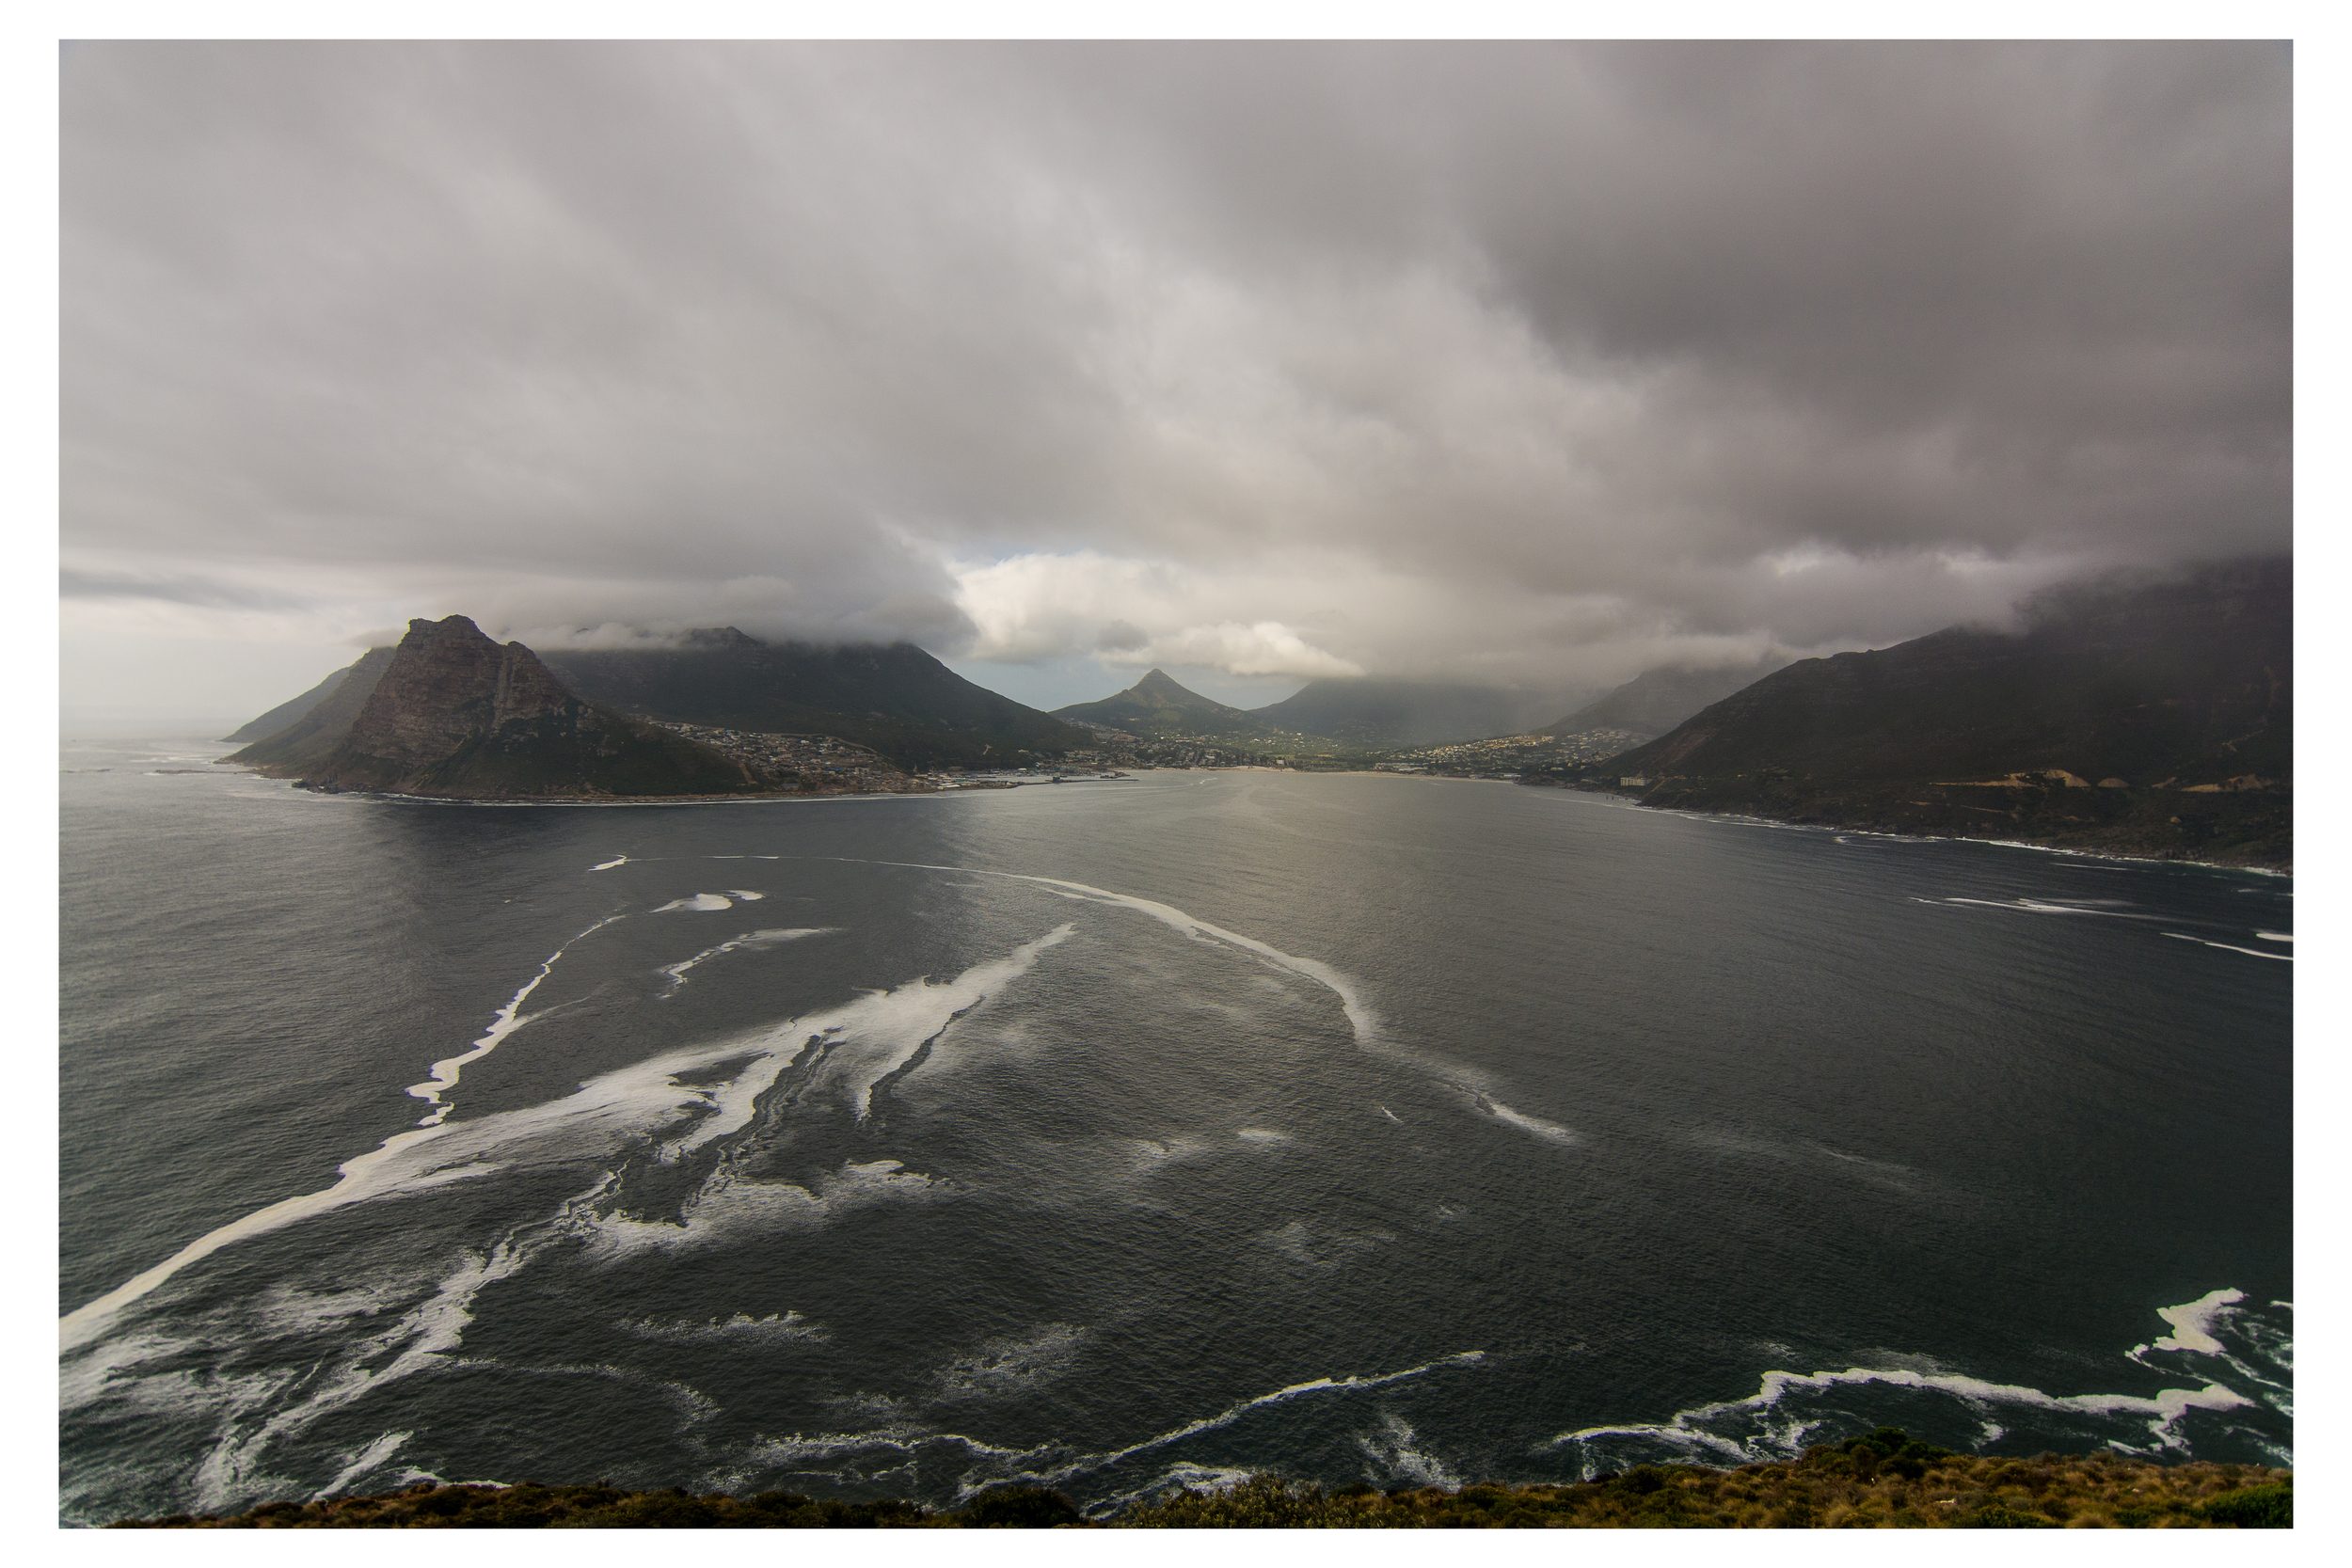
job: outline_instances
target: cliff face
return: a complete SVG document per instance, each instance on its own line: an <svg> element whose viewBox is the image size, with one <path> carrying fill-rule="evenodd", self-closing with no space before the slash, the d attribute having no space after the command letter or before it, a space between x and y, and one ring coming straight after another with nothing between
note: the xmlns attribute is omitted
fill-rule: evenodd
<svg viewBox="0 0 2352 1568"><path fill-rule="evenodd" d="M346 744L408 776L447 759L474 738L528 721L554 718L572 698L530 650L519 643L497 644L462 615L434 623L415 621L352 726Z"/></svg>
<svg viewBox="0 0 2352 1568"><path fill-rule="evenodd" d="M726 794L756 792L773 787L745 765L676 735L583 702L566 689L528 647L494 642L463 615L437 622L414 621L339 741L299 782L325 791L373 790L462 798Z"/></svg>
<svg viewBox="0 0 2352 1568"><path fill-rule="evenodd" d="M393 659L394 649L387 646L371 649L361 659L312 691L261 717L229 738L237 740L275 720L278 725L225 760L253 767L276 775L294 774L322 762L342 741Z"/></svg>

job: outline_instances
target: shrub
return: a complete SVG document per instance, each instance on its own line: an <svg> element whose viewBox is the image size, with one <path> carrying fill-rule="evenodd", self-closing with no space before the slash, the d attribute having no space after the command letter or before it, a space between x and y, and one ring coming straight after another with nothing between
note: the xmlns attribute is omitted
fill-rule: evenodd
<svg viewBox="0 0 2352 1568"><path fill-rule="evenodd" d="M1082 1516L1069 1498L1058 1492L1033 1486L1001 1486L983 1492L961 1511L959 1517L967 1528L1046 1528L1082 1522Z"/></svg>
<svg viewBox="0 0 2352 1568"><path fill-rule="evenodd" d="M2229 1492L2202 1504L2198 1511L2210 1522L2243 1528L2292 1528L2292 1481L2272 1483Z"/></svg>

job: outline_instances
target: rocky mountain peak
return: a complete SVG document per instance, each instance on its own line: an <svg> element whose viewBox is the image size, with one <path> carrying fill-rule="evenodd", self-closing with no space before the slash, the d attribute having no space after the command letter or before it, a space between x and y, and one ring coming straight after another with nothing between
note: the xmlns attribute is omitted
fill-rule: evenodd
<svg viewBox="0 0 2352 1568"><path fill-rule="evenodd" d="M1129 689L1136 694L1151 694L1165 698L1192 699L1197 695L1182 686L1161 669L1154 666Z"/></svg>
<svg viewBox="0 0 2352 1568"><path fill-rule="evenodd" d="M462 614L437 621L413 620L350 730L350 743L369 755L405 768L444 759L469 739L517 720L551 713L574 699L532 651L517 641L500 645Z"/></svg>

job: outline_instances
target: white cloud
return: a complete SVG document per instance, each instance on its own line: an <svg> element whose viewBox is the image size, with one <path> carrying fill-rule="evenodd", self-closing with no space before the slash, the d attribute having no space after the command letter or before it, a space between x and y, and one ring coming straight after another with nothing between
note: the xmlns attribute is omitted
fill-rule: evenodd
<svg viewBox="0 0 2352 1568"><path fill-rule="evenodd" d="M1151 641L1139 648L1104 653L1104 662L1136 666L1163 664L1198 665L1242 675L1275 674L1310 678L1362 676L1364 668L1312 645L1278 622L1267 621L1247 626L1232 622L1186 627Z"/></svg>

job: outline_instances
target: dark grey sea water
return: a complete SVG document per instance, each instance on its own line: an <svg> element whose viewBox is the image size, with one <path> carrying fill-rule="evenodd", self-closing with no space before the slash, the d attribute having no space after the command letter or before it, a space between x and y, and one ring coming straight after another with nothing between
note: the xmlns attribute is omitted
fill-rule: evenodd
<svg viewBox="0 0 2352 1568"><path fill-rule="evenodd" d="M476 807L320 797L209 766L223 746L68 744L62 780L61 1511L77 1523L440 1480L574 1481L948 1501L1003 1479L1044 1480L1089 1505L1258 1469L1383 1484L1565 1479L1662 1457L1740 1464L1892 1422L1945 1445L1998 1453L2082 1449L2278 1463L2291 1457L2291 882L2274 878L1662 816L1559 791L1402 778L1193 772L938 798L628 808Z"/></svg>

